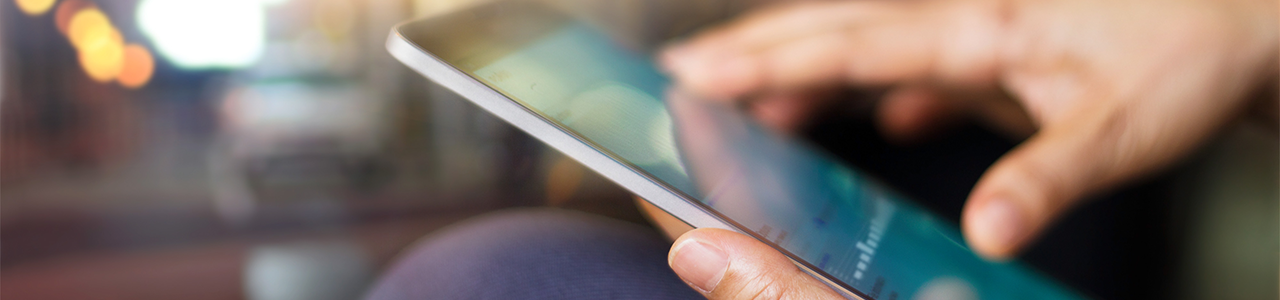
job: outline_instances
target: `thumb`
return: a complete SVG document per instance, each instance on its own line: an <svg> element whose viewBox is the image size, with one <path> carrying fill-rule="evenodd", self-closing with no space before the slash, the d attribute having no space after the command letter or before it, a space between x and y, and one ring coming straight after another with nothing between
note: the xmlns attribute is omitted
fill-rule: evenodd
<svg viewBox="0 0 1280 300"><path fill-rule="evenodd" d="M844 299L825 284L801 270L786 256L769 246L743 234L721 229L704 228L689 231L676 240L668 258L672 268L684 281L709 299L780 299L784 298L813 299Z"/></svg>

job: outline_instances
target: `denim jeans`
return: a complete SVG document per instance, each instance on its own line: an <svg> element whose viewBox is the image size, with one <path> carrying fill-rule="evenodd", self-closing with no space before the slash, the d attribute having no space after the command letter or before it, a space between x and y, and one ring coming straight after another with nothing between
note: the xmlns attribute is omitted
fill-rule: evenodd
<svg viewBox="0 0 1280 300"><path fill-rule="evenodd" d="M366 298L372 300L443 299L700 299L700 295L682 282L667 265L665 258L671 244L654 230L634 224L583 213L549 208L502 211L473 218L434 233L407 250L373 287Z"/></svg>

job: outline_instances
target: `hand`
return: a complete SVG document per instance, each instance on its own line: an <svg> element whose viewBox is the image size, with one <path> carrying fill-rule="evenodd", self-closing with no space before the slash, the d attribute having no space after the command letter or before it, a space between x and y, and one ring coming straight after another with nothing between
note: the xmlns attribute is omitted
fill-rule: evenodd
<svg viewBox="0 0 1280 300"><path fill-rule="evenodd" d="M685 233L676 240L668 258L669 264L684 281L709 299L844 299L826 285L801 270L781 253L749 236L721 229L696 229Z"/></svg>
<svg viewBox="0 0 1280 300"><path fill-rule="evenodd" d="M993 260L1013 256L1056 218L1086 197L1161 168L1182 157L1250 107L1250 96L1264 83L1273 84L1277 75L1278 48L1276 0L942 0L890 1L794 2L755 13L720 28L712 29L663 53L662 64L686 89L725 101L750 101L747 106L765 122L791 128L823 103L805 95L835 87L894 87L880 106L880 120L889 133L912 134L955 116L974 117L1011 133L1031 136L992 166L971 192L962 219L966 239L976 252ZM723 246L731 270L723 280L739 280L733 270L741 255L770 255ZM747 243L721 234L690 234L734 245ZM772 279L747 278L768 283Z"/></svg>

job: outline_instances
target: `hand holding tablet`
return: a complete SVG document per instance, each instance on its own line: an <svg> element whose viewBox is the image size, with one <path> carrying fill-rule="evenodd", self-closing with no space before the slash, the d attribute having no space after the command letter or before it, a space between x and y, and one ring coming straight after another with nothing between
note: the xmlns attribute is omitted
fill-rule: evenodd
<svg viewBox="0 0 1280 300"><path fill-rule="evenodd" d="M968 248L958 229L853 168L842 165L804 143L770 132L737 112L694 95L731 99L744 95L801 93L836 84L871 85L906 83L905 87L933 96L911 100L926 107L937 104L951 87L1009 88L1024 99L1041 131L1019 150L997 164L978 187L965 218L970 239L988 257L1006 257L1078 196L1154 169L1180 155L1205 136L1235 110L1196 101L1215 92L1241 96L1247 75L1206 82L1195 76L1171 83L1158 80L1139 81L1172 90L1149 95L1106 89L1100 94L1085 87L1117 87L1126 81L1095 82L1119 75L1086 67L1064 77L1042 77L1044 57L1013 51L1029 61L1011 65L990 46L1018 45L1019 40L991 34L1026 34L1015 31L992 31L988 5L1007 5L1016 13L1048 13L1031 4L972 2L854 2L793 3L711 32L664 56L666 66L690 92L677 92L646 56L621 46L596 29L532 2L497 3L398 26L387 41L390 52L410 67L573 158L697 229L678 241L670 258L676 271L711 298L724 298L798 291L804 296L839 296L867 299L926 299L938 295L984 299L1081 299L1076 292L1015 262L989 262ZM1275 31L1269 38L1225 40L1242 46L1213 53L1232 57L1220 66L1190 60L1188 68L1220 67L1221 72L1237 70L1266 57L1275 62ZM965 97L980 108L963 112L1007 117L1011 102ZM1188 123L1155 122L1169 115L1133 115L1117 108L1142 109L1185 117ZM1138 157L1125 154L1161 145L1155 155ZM1189 133L1177 136L1152 135L1173 128ZM1089 51L1075 50L1051 58L1073 58ZM1160 78L1139 69L1135 78ZM1171 63L1162 55L1151 64ZM1243 105L1243 100L1216 105Z"/></svg>
<svg viewBox="0 0 1280 300"><path fill-rule="evenodd" d="M800 95L834 86L893 86L881 105L879 120L888 135L909 136L959 117L972 117L1014 134L1031 138L993 166L972 192L964 216L965 237L974 250L991 259L1007 259L1029 244L1056 219L1089 195L1159 170L1188 154L1225 124L1256 113L1276 125L1276 96L1256 97L1261 89L1274 88L1277 78L1277 3L1273 1L1190 1L1152 3L1137 1L853 1L792 3L765 9L699 35L664 52L662 62L678 83L698 93L728 102L744 101L756 94L799 101L754 101L749 109L760 121L790 127L821 103ZM756 286L712 295L747 294L788 289L783 287ZM790 281L784 277L761 282ZM719 236L710 232L690 235Z"/></svg>

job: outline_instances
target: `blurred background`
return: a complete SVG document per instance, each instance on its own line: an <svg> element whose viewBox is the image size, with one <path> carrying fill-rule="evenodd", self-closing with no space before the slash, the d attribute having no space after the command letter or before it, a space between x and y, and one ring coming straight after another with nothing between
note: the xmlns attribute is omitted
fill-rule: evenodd
<svg viewBox="0 0 1280 300"><path fill-rule="evenodd" d="M464 0L0 0L0 243L0 299L356 299L404 247L432 231L470 216L511 207L558 206L645 224L628 193L402 66L387 54L383 45L389 31L397 22L454 11L478 1ZM1276 299L1280 283L1280 206L1277 133L1242 123L1171 172L1100 197L1067 220L1025 258L1035 266L1100 298ZM968 190L987 165L1017 142L974 126L956 129L953 135L923 144L903 146L885 142L871 126L865 100L820 121L809 136L818 144L955 220ZM611 32L641 52L756 5L758 1L617 1L563 0L549 2Z"/></svg>

